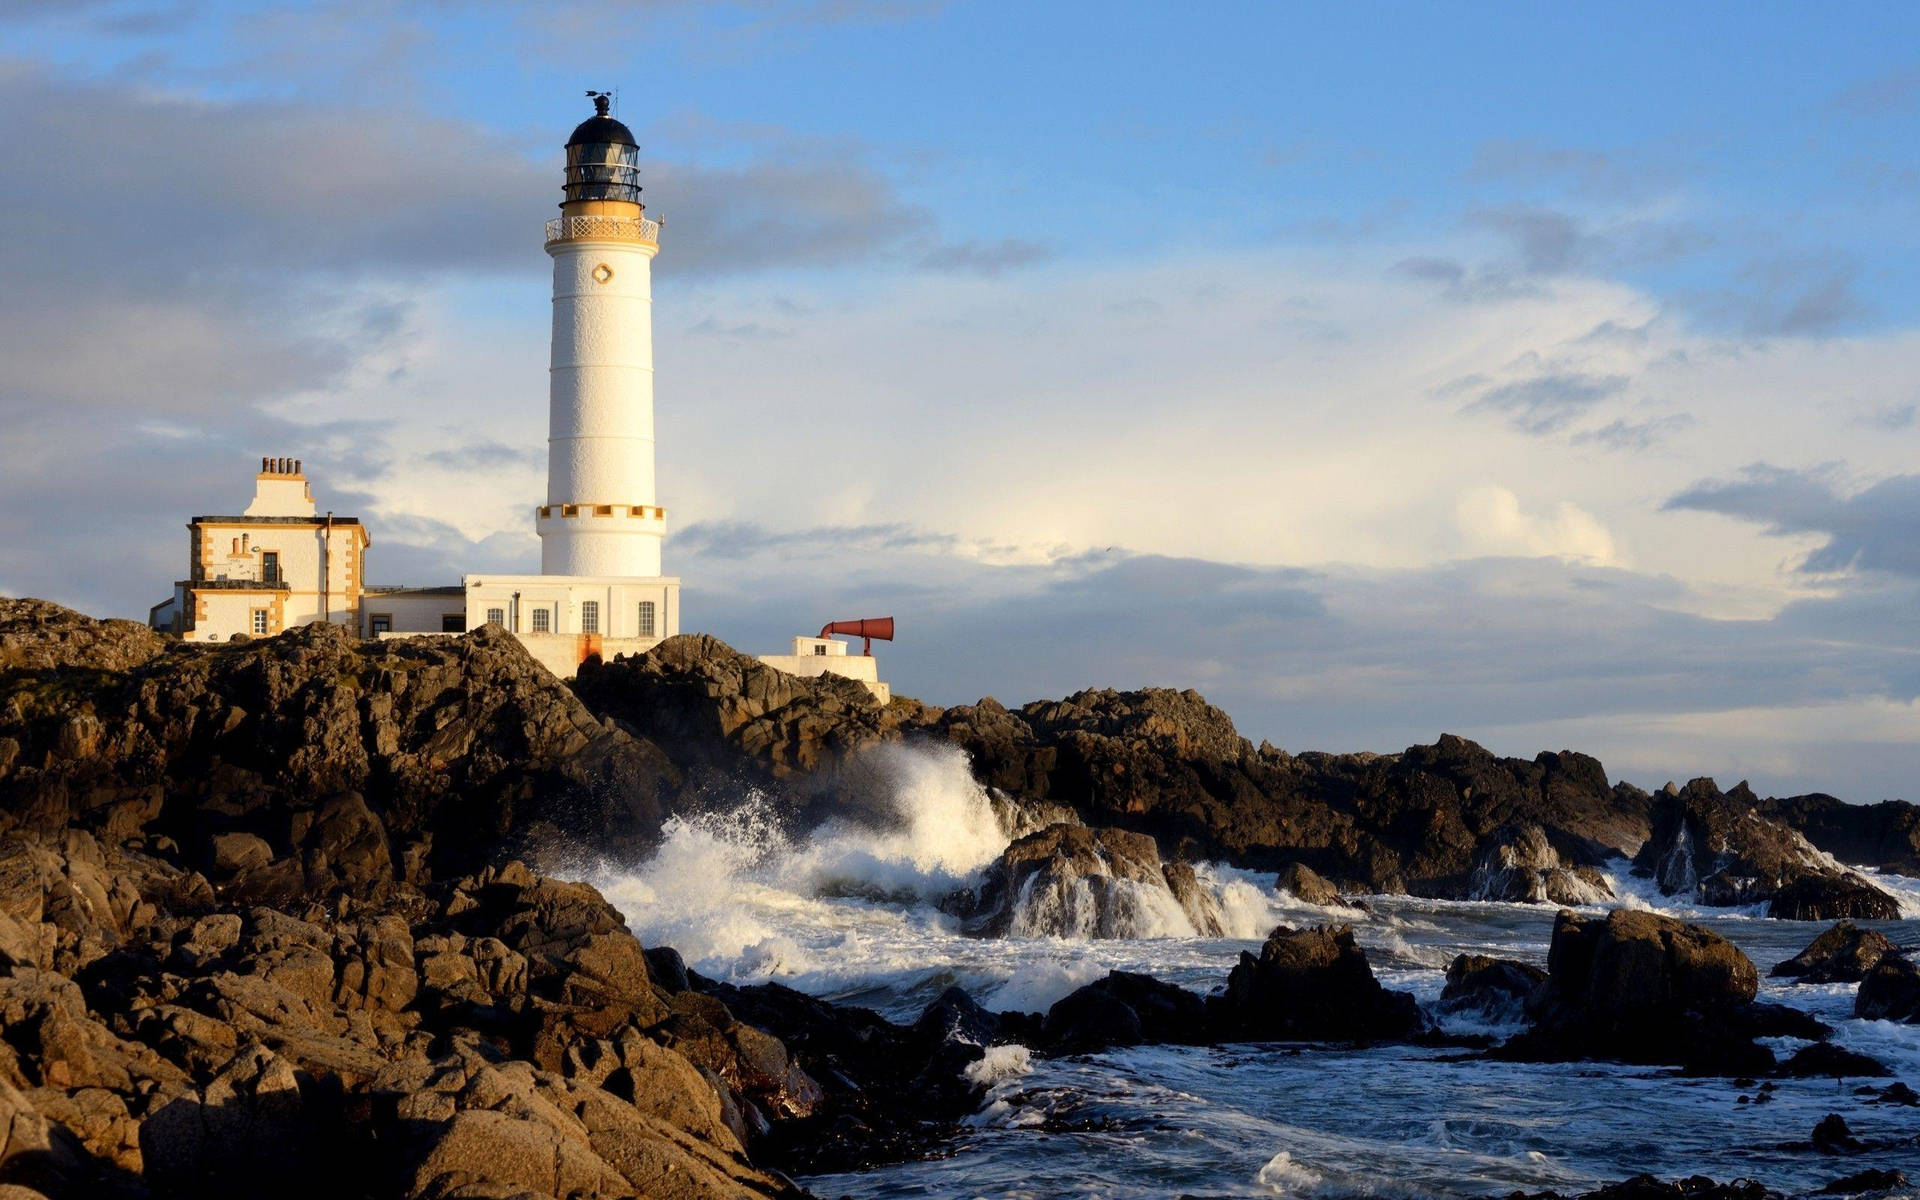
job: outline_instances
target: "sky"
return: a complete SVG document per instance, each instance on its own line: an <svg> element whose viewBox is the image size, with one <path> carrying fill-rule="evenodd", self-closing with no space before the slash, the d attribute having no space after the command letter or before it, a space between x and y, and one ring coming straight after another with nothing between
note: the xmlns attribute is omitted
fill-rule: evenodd
<svg viewBox="0 0 1920 1200"><path fill-rule="evenodd" d="M685 579L683 625L765 653L831 619L893 614L901 632L881 663L896 692L937 703L1054 698L1084 687L1192 687L1282 749L1393 751L1452 731L1510 755L1579 748L1643 787L1705 774L1767 793L1920 798L1920 7L1761 4L999 4L878 0L232 4L183 0L0 0L0 593L46 597L98 615L142 617L185 570L188 516L243 507L258 457L302 457L320 505L370 524L370 581L422 585L537 564L531 509L543 498L548 273L541 228L559 200L561 144L602 87L640 140L648 213L666 219L655 276L658 451L669 570Z"/></svg>

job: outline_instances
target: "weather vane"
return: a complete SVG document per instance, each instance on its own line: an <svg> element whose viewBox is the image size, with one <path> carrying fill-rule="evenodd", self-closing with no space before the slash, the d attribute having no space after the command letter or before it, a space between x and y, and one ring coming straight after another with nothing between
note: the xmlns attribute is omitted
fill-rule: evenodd
<svg viewBox="0 0 1920 1200"><path fill-rule="evenodd" d="M587 90L586 95L593 100L597 115L604 116L608 115L612 97L612 93L608 91Z"/></svg>

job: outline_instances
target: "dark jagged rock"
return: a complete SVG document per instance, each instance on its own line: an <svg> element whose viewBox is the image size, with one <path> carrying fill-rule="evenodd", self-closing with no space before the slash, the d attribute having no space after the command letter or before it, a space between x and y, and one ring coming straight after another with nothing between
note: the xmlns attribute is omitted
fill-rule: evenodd
<svg viewBox="0 0 1920 1200"><path fill-rule="evenodd" d="M1891 941L1879 931L1862 929L1850 921L1840 921L1817 937L1795 957L1776 964L1768 974L1775 977L1793 978L1807 983L1858 982L1892 947Z"/></svg>
<svg viewBox="0 0 1920 1200"><path fill-rule="evenodd" d="M1520 1017L1528 998L1547 980L1547 972L1533 965L1512 960L1462 954L1455 958L1446 970L1446 983L1439 1002L1442 1011L1450 1013L1478 1012L1490 1018Z"/></svg>
<svg viewBox="0 0 1920 1200"><path fill-rule="evenodd" d="M1153 936L1165 933L1171 920L1183 919L1203 936L1219 936L1223 922L1213 897L1202 888L1190 866L1162 863L1153 838L1123 830L1059 824L1016 840L984 873L976 889L949 898L945 907L966 920L967 931L979 936L1055 936L1093 938Z"/></svg>
<svg viewBox="0 0 1920 1200"><path fill-rule="evenodd" d="M1613 898L1612 888L1594 863L1568 863L1538 824L1527 822L1502 826L1483 841L1467 886L1467 899L1573 905L1602 903Z"/></svg>
<svg viewBox="0 0 1920 1200"><path fill-rule="evenodd" d="M1899 905L1888 893L1854 873L1822 871L1803 875L1785 884L1770 898L1767 915L1779 919L1810 921L1831 920L1842 917L1859 917L1864 919L1897 920L1901 915Z"/></svg>
<svg viewBox="0 0 1920 1200"><path fill-rule="evenodd" d="M362 641L339 626L309 624L268 640L177 648L112 676L81 666L24 667L0 673L0 764L0 809L15 826L48 833L83 827L116 842L159 837L207 852L206 865L247 877L262 898L301 892L326 881L461 874L509 849L532 851L565 836L616 853L638 853L656 838L677 771L656 748L600 721L507 634L489 626L460 638ZM447 805L458 805L458 819L438 819ZM262 841L273 860L257 861Z"/></svg>
<svg viewBox="0 0 1920 1200"><path fill-rule="evenodd" d="M1851 804L1829 795L1818 794L1762 801L1761 813L1799 831L1815 846L1843 862L1913 876L1920 876L1920 807L1906 801L1890 800L1875 804Z"/></svg>
<svg viewBox="0 0 1920 1200"><path fill-rule="evenodd" d="M1052 1006L1041 1029L1048 1048L1061 1053L1079 1053L1108 1047L1145 1043L1202 1043L1213 1036L1204 1001L1192 992L1142 974L1113 971L1107 977L1081 987Z"/></svg>
<svg viewBox="0 0 1920 1200"><path fill-rule="evenodd" d="M1898 919L1898 902L1857 874L1838 868L1800 833L1761 814L1758 801L1743 782L1723 795L1711 779L1701 778L1656 798L1651 813L1652 833L1634 859L1635 872L1652 877L1664 894L1689 896L1704 904L1722 906L1769 903L1769 916L1800 920Z"/></svg>
<svg viewBox="0 0 1920 1200"><path fill-rule="evenodd" d="M986 1045L973 1039L984 1034L999 1043L965 993L942 995L911 1028L894 1024L866 1009L830 1004L777 984L742 987L695 978L705 998L719 1000L740 1019L777 1036L799 1068L819 1083L823 1099L812 1112L775 1124L758 1142L770 1159L786 1169L809 1173L846 1170L919 1156L977 1106L979 1087L963 1075L963 1067L981 1057Z"/></svg>
<svg viewBox="0 0 1920 1200"><path fill-rule="evenodd" d="M0 974L0 1102L10 1132L0 1153L0 1180L31 1182L47 1196L385 1196L502 1195L563 1181L577 1197L797 1197L785 1180L748 1164L743 1139L766 1140L726 1113L769 1101L759 1078L713 1079L676 1046L673 1009L618 915L592 888L538 877L517 862L424 892L389 879L297 899L283 909L232 905L180 864L71 832L54 842L17 830L0 835L0 908L19 937ZM725 1032L740 1061L784 1058L776 1039L727 1019Z"/></svg>
<svg viewBox="0 0 1920 1200"><path fill-rule="evenodd" d="M990 701L918 716L903 726L945 738L968 751L980 780L1022 795L1066 803L1090 824L1146 831L1182 857L1231 861L1243 866L1277 870L1295 861L1357 890L1465 897L1475 862L1496 831L1515 822L1531 822L1568 847L1580 847L1580 865L1634 850L1647 836L1645 793L1610 785L1596 760L1572 753L1543 754L1531 761L1497 758L1475 744L1453 736L1393 756L1288 754L1241 738L1226 715L1193 692L1149 689L1135 692L1091 691L1010 711Z"/></svg>
<svg viewBox="0 0 1920 1200"><path fill-rule="evenodd" d="M1794 1053L1779 1069L1779 1074L1790 1077L1884 1077L1890 1073L1886 1066L1872 1057L1835 1046L1825 1042L1817 1042Z"/></svg>
<svg viewBox="0 0 1920 1200"><path fill-rule="evenodd" d="M1844 1118L1837 1114L1830 1113L1817 1123L1811 1134L1811 1144L1814 1149L1831 1154L1853 1154L1861 1152L1865 1147L1853 1133Z"/></svg>
<svg viewBox="0 0 1920 1200"><path fill-rule="evenodd" d="M880 705L862 684L838 675L796 676L772 668L707 634L684 634L669 638L643 655L583 664L572 689L591 709L639 737L670 749L679 768L699 778L731 779L744 774L769 780L786 779L831 767L861 747L894 736L902 716L913 711L912 701L903 701L897 710Z"/></svg>
<svg viewBox="0 0 1920 1200"><path fill-rule="evenodd" d="M144 665L166 652L168 641L141 623L123 620L96 620L61 606L34 599L0 597L0 672L28 670L38 672L72 668L101 672L123 672Z"/></svg>
<svg viewBox="0 0 1920 1200"><path fill-rule="evenodd" d="M1819 1194L1851 1195L1908 1187L1908 1177L1901 1171L1896 1169L1870 1169L1832 1180L1817 1190Z"/></svg>
<svg viewBox="0 0 1920 1200"><path fill-rule="evenodd" d="M1500 1047L1499 1056L1527 1060L1615 1059L1633 1063L1670 1064L1715 1074L1756 1074L1773 1067L1773 1055L1751 1038L1777 1035L1780 1010L1754 1004L1758 973L1749 959L1723 937L1703 927L1642 911L1616 910L1603 917L1584 917L1564 910L1556 921L1549 957L1549 977L1530 1002L1531 1029Z"/></svg>
<svg viewBox="0 0 1920 1200"><path fill-rule="evenodd" d="M1254 1039L1389 1040L1410 1037L1421 1029L1422 1019L1412 995L1387 990L1375 979L1364 951L1356 943L1351 926L1343 925L1297 930L1281 925L1271 932L1258 956L1243 951L1230 975L1221 1008L1221 1024L1236 1036Z"/></svg>
<svg viewBox="0 0 1920 1200"><path fill-rule="evenodd" d="M1854 1015L1862 1019L1920 1022L1920 968L1907 955L1889 953L1882 956L1861 980L1856 996Z"/></svg>
<svg viewBox="0 0 1920 1200"><path fill-rule="evenodd" d="M1880 1104L1889 1104L1906 1107L1920 1107L1920 1093L1916 1093L1910 1086L1903 1082L1896 1082L1880 1090L1869 1103Z"/></svg>
<svg viewBox="0 0 1920 1200"><path fill-rule="evenodd" d="M1294 862L1282 869L1275 883L1276 889L1289 893L1302 902L1325 907L1339 906L1343 904L1343 899L1336 886L1302 863Z"/></svg>
<svg viewBox="0 0 1920 1200"><path fill-rule="evenodd" d="M1654 1176L1644 1174L1569 1198L1557 1192L1526 1193L1517 1191L1507 1195L1503 1200L1786 1200L1783 1194L1750 1180L1738 1180L1724 1184L1698 1175L1672 1181L1663 1181Z"/></svg>

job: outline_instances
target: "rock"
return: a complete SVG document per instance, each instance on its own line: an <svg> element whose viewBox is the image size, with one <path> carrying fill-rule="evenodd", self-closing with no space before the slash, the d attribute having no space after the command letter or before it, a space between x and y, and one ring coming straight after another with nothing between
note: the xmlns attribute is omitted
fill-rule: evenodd
<svg viewBox="0 0 1920 1200"><path fill-rule="evenodd" d="M998 1044L1002 1036L1000 1016L983 1008L963 989L954 986L947 989L924 1009L912 1028L915 1037L929 1044L936 1045L951 1042L960 1042L982 1047Z"/></svg>
<svg viewBox="0 0 1920 1200"><path fill-rule="evenodd" d="M1085 985L1054 1005L1047 1013L1042 1031L1048 1046L1061 1053L1079 1053L1112 1046L1149 1042L1197 1043L1209 1040L1212 1032L1204 1001L1194 993L1143 974L1114 971L1102 979Z"/></svg>
<svg viewBox="0 0 1920 1200"><path fill-rule="evenodd" d="M1869 1103L1882 1103L1908 1107L1920 1106L1920 1093L1916 1093L1911 1087L1903 1082L1896 1082L1882 1089Z"/></svg>
<svg viewBox="0 0 1920 1200"><path fill-rule="evenodd" d="M1897 1169L1870 1169L1836 1179L1818 1189L1818 1194L1837 1194L1848 1195L1907 1187L1909 1183L1907 1176Z"/></svg>
<svg viewBox="0 0 1920 1200"><path fill-rule="evenodd" d="M638 1088L630 1105L601 1090L517 1063L481 1066L451 1097L457 1112L432 1131L411 1169L407 1197L431 1200L458 1195L535 1193L560 1197L623 1197L635 1195L680 1200L697 1198L798 1196L797 1189L779 1178L742 1166L738 1147L718 1120L719 1105L696 1072L684 1065L673 1078L642 1071L651 1085ZM679 1101L662 1108L661 1087L679 1094ZM699 1136L670 1136L675 1127L698 1129ZM476 1185L497 1190L475 1193Z"/></svg>
<svg viewBox="0 0 1920 1200"><path fill-rule="evenodd" d="M104 672L127 672L150 662L165 653L168 641L141 623L124 620L97 621L72 610L44 601L27 598L0 597L0 671L42 671L75 668Z"/></svg>
<svg viewBox="0 0 1920 1200"><path fill-rule="evenodd" d="M1144 1027L1136 1010L1112 992L1089 985L1056 1002L1049 1010L1043 1032L1049 1044L1059 1053L1081 1053L1117 1046L1136 1045L1145 1039Z"/></svg>
<svg viewBox="0 0 1920 1200"><path fill-rule="evenodd" d="M1775 965L1770 972L1770 976L1792 978L1809 983L1858 982L1892 947L1890 940L1878 931L1861 929L1851 921L1840 921L1818 936L1796 956Z"/></svg>
<svg viewBox="0 0 1920 1200"><path fill-rule="evenodd" d="M1455 958L1446 971L1446 984L1440 999L1441 1010L1450 1013L1477 1012L1491 1019L1518 1019L1523 1015L1525 1002L1547 978L1547 972L1533 965L1513 960L1462 954Z"/></svg>
<svg viewBox="0 0 1920 1200"><path fill-rule="evenodd" d="M1567 864L1538 823L1521 823L1502 826L1484 841L1472 869L1467 898L1483 900L1573 905L1601 903L1613 899L1613 891L1594 864Z"/></svg>
<svg viewBox="0 0 1920 1200"><path fill-rule="evenodd" d="M1269 935L1258 956L1244 952L1230 974L1222 1007L1223 1022L1242 1037L1258 1039L1315 1039L1372 1040L1405 1038L1420 1030L1422 1020L1412 995L1385 990L1374 977L1364 951L1356 944L1350 924L1298 930L1279 925Z"/></svg>
<svg viewBox="0 0 1920 1200"><path fill-rule="evenodd" d="M58 1197L87 1195L97 1181L98 1169L86 1147L69 1129L39 1112L27 1095L0 1076L0 1179L24 1191Z"/></svg>
<svg viewBox="0 0 1920 1200"><path fill-rule="evenodd" d="M645 950L648 973L653 983L671 993L677 993L691 990L692 986L686 964L678 951L671 947L652 947Z"/></svg>
<svg viewBox="0 0 1920 1200"><path fill-rule="evenodd" d="M1873 804L1850 804L1830 795L1816 794L1761 802L1761 813L1800 832L1815 846L1840 861L1911 876L1920 875L1920 807L1905 801L1889 801Z"/></svg>
<svg viewBox="0 0 1920 1200"><path fill-rule="evenodd" d="M774 1125L755 1146L783 1169L809 1174L843 1171L925 1154L931 1141L977 1108L978 1088L959 1073L963 1065L976 1059L981 1051L955 1032L947 1018L973 1005L937 1002L912 1029L896 1025L865 1009L832 1005L776 984L741 987L696 980L708 999L720 1001L734 1016L776 1036L786 1045L796 1064L821 1086L825 1098L808 1116ZM972 1045L970 1052L954 1054L955 1046Z"/></svg>
<svg viewBox="0 0 1920 1200"><path fill-rule="evenodd" d="M1884 1077L1890 1073L1886 1066L1869 1056L1837 1047L1825 1042L1817 1042L1799 1050L1780 1066L1779 1075L1794 1077Z"/></svg>
<svg viewBox="0 0 1920 1200"><path fill-rule="evenodd" d="M949 899L948 908L966 918L965 930L977 936L1100 938L1158 936L1199 932L1195 917L1219 933L1218 908L1209 911L1198 899L1199 886L1189 870L1181 885L1189 890L1189 903L1184 905L1171 887L1153 839L1142 834L1072 825L1055 825L1012 843L983 874L977 892Z"/></svg>
<svg viewBox="0 0 1920 1200"><path fill-rule="evenodd" d="M1754 1007L1758 973L1750 960L1722 936L1702 927L1644 911L1616 910L1603 917L1585 917L1563 910L1556 921L1549 956L1549 978L1529 1002L1530 1029L1499 1048L1501 1056L1532 1060L1603 1058L1639 1063L1668 1063L1710 1073L1754 1074L1772 1067L1772 1054L1752 1041L1768 1013Z"/></svg>
<svg viewBox="0 0 1920 1200"><path fill-rule="evenodd" d="M1211 890L1202 883L1193 867L1189 863L1178 862L1163 864L1162 873L1166 886L1179 905L1196 934L1205 937L1220 937L1226 934L1226 921L1217 899Z"/></svg>
<svg viewBox="0 0 1920 1200"><path fill-rule="evenodd" d="M453 878L511 848L573 841L615 852L641 854L655 842L664 816L662 793L680 777L660 749L596 717L503 631L485 628L459 638L363 641L338 625L314 624L243 644L180 645L120 674L106 674L70 649L119 637L109 625L66 614L64 629L30 649L0 611L0 640L15 638L0 662L38 662L32 673L18 667L0 727L13 765L0 772L0 804L28 831L59 835L72 827L120 841L164 837L177 844L208 847L223 876L264 872L261 843L278 873L249 885L258 896L302 894L310 865L351 889L387 880L395 845L431 846L431 868Z"/></svg>
<svg viewBox="0 0 1920 1200"><path fill-rule="evenodd" d="M571 686L585 704L650 742L671 749L678 768L696 790L704 776L717 783L747 775L769 784L811 772L831 769L862 748L896 737L900 715L879 704L861 683L834 674L806 678L781 672L706 635L677 635L639 656L583 666Z"/></svg>
<svg viewBox="0 0 1920 1200"><path fill-rule="evenodd" d="M1854 1015L1862 1019L1920 1022L1920 970L1909 957L1896 953L1888 953L1883 955L1861 980L1856 996Z"/></svg>
<svg viewBox="0 0 1920 1200"><path fill-rule="evenodd" d="M216 835L212 838L209 865L217 877L230 877L252 869L266 866L273 858L273 848L262 838L246 832L231 832Z"/></svg>
<svg viewBox="0 0 1920 1200"><path fill-rule="evenodd" d="M352 892L374 882L393 878L393 860L384 824L358 792L343 792L324 799L313 814L311 827L303 841L309 873L324 872Z"/></svg>
<svg viewBox="0 0 1920 1200"><path fill-rule="evenodd" d="M1835 1154L1848 1154L1857 1153L1865 1147L1853 1134L1846 1121L1839 1115L1830 1113L1817 1123L1811 1134L1811 1142L1814 1148L1824 1153Z"/></svg>
<svg viewBox="0 0 1920 1200"><path fill-rule="evenodd" d="M1673 1181L1662 1181L1653 1176L1643 1174L1578 1196L1575 1200L1786 1200L1782 1194L1750 1180L1738 1180L1723 1184L1699 1175ZM1558 1193L1547 1192L1530 1195L1516 1191L1506 1200L1561 1200Z"/></svg>
<svg viewBox="0 0 1920 1200"><path fill-rule="evenodd" d="M1026 799L1009 793L996 786L988 785L988 798L997 822L1009 842L1043 830L1054 824L1084 824L1078 814L1067 805L1049 801Z"/></svg>
<svg viewBox="0 0 1920 1200"><path fill-rule="evenodd" d="M1744 783L1723 795L1712 780L1702 778L1656 800L1651 813L1652 833L1633 861L1637 873L1651 876L1666 895L1686 894L1707 905L1728 906L1768 902L1770 916L1813 920L1898 918L1898 906L1892 897L1857 874L1842 869L1794 830L1760 814L1758 801Z"/></svg>
<svg viewBox="0 0 1920 1200"><path fill-rule="evenodd" d="M1342 906L1344 902L1339 892L1333 884L1303 864L1296 862L1287 865L1280 873L1275 884L1276 889L1289 893L1302 902L1325 907Z"/></svg>
<svg viewBox="0 0 1920 1200"><path fill-rule="evenodd" d="M1847 917L1880 920L1899 920L1901 913L1897 901L1883 890L1850 872L1822 872L1801 875L1775 892L1769 901L1768 916L1779 919L1818 921Z"/></svg>

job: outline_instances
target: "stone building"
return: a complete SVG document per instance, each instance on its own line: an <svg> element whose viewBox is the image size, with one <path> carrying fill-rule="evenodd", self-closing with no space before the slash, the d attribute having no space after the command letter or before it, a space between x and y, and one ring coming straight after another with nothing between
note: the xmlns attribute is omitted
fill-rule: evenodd
<svg viewBox="0 0 1920 1200"><path fill-rule="evenodd" d="M238 515L197 515L190 520L188 577L175 583L172 596L150 609L150 624L190 640L226 640L236 633L270 636L292 626L321 620L357 625L364 586L363 569L370 536L357 518L319 513L298 459L263 458L252 502Z"/></svg>

